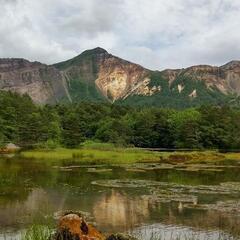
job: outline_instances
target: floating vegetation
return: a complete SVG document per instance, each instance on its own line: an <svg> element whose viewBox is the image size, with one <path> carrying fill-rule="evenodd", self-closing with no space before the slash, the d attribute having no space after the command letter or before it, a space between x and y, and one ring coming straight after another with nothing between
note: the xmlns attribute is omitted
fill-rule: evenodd
<svg viewBox="0 0 240 240"><path fill-rule="evenodd" d="M184 185L172 183L146 180L135 180L127 179L123 180L117 179L115 180L101 180L92 182L92 184L104 187L119 188L143 188L149 192L149 194L143 195L142 198L152 203L168 203L175 202L179 203L178 209L188 208L206 210L214 210L222 212L233 213L235 212L240 214L240 201L236 202L237 201L218 202L215 204L198 204L198 194L208 194L227 195L240 194L240 182L226 182L219 185L198 185L194 186L190 185Z"/></svg>
<svg viewBox="0 0 240 240"><path fill-rule="evenodd" d="M178 165L174 168L179 171L196 172L202 171L215 172L223 172L224 170L223 171L224 166L208 165L204 164L206 165L200 164L185 164L180 166Z"/></svg>
<svg viewBox="0 0 240 240"><path fill-rule="evenodd" d="M129 172L147 172L145 170L136 168L126 168L126 171Z"/></svg>
<svg viewBox="0 0 240 240"><path fill-rule="evenodd" d="M126 179L116 179L114 180L101 180L93 181L92 184L104 187L117 188L149 188L154 194L154 191L159 191L158 187L160 187L160 192L164 189L166 189L170 192L178 193L182 193L187 194L185 193L206 194L220 194L224 195L233 194L240 194L240 182L228 182L222 183L219 185L195 185L197 186L190 185L186 185L173 183L153 181L148 180Z"/></svg>
<svg viewBox="0 0 240 240"><path fill-rule="evenodd" d="M69 169L71 170L81 168L91 168L94 166L92 165L70 165L68 166L54 166L52 167L56 169L63 170ZM100 167L104 167L104 165L94 165L95 168Z"/></svg>
<svg viewBox="0 0 240 240"><path fill-rule="evenodd" d="M239 191L240 193L240 182L226 182L219 184L223 187L234 190L235 191Z"/></svg>
<svg viewBox="0 0 240 240"><path fill-rule="evenodd" d="M221 212L227 213L229 214L240 215L240 201L238 200L230 200L226 201L219 201L214 204L200 204L196 205L190 204L184 205L185 208L194 209L209 210Z"/></svg>
<svg viewBox="0 0 240 240"><path fill-rule="evenodd" d="M175 170L180 171L193 172L197 172L201 169L196 168L192 168L188 167L190 168L178 168Z"/></svg>
<svg viewBox="0 0 240 240"><path fill-rule="evenodd" d="M101 173L110 172L113 170L111 169L106 169L102 168L104 169L99 168L101 169L95 168L88 168L87 172L92 173Z"/></svg>
<svg viewBox="0 0 240 240"><path fill-rule="evenodd" d="M144 171L157 170L173 169L175 166L176 165L161 163L162 164L158 163L152 163L148 164L144 163L139 163L137 164L133 164L125 166L126 169L131 169L132 171L136 170L134 171L142 171L140 170Z"/></svg>
<svg viewBox="0 0 240 240"><path fill-rule="evenodd" d="M203 169L201 169L201 171L205 171L214 172L223 172L223 170L222 169L210 168L209 169L207 168Z"/></svg>
<svg viewBox="0 0 240 240"><path fill-rule="evenodd" d="M74 170L71 168L63 168L61 169L60 170L60 171L65 172L70 172Z"/></svg>
<svg viewBox="0 0 240 240"><path fill-rule="evenodd" d="M94 181L90 184L104 187L119 188L135 188L150 187L162 185L168 186L168 183L159 182L155 181L145 180L124 179L117 179L113 180L100 180Z"/></svg>
<svg viewBox="0 0 240 240"><path fill-rule="evenodd" d="M198 197L193 195L183 194L176 193L165 190L157 190L159 191L155 191L150 195L144 195L143 198L146 199L150 200L150 201L155 203L160 202L167 202L165 203L174 202L187 203L191 204L196 205L198 201Z"/></svg>
<svg viewBox="0 0 240 240"><path fill-rule="evenodd" d="M183 185L173 184L173 186L168 189L174 192L179 192L201 194L220 194L224 195L235 194L239 194L240 192L240 190L234 189L236 188L231 188L231 189L227 187L219 185L198 185L194 186L190 185Z"/></svg>
<svg viewBox="0 0 240 240"><path fill-rule="evenodd" d="M178 164L158 163L137 163L135 164L129 164L124 166L126 170L131 169L130 171L135 172L143 170L145 171L162 170L169 170L174 169L178 171L195 172L203 171L212 172L223 172L225 168L232 168L237 166L228 165L230 166L221 165L217 165L197 164L190 164L182 163ZM118 165L121 166L123 165Z"/></svg>

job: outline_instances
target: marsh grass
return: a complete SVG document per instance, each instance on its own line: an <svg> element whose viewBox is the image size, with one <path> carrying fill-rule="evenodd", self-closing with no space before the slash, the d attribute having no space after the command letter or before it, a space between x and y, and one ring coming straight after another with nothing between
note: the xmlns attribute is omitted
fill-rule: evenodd
<svg viewBox="0 0 240 240"><path fill-rule="evenodd" d="M197 152L199 151L185 152L161 152L145 150L144 149L132 148L117 147L112 144L106 143L102 143L86 142L78 149L71 149L59 148L52 150L37 150L25 151L21 152L18 156L22 158L28 159L41 160L47 160L50 164L51 162L66 161L74 161L75 163L86 164L128 164L142 162L151 163L158 162L176 164L182 163L191 164L212 164L235 165L240 163L240 153L220 153L216 151L205 151Z"/></svg>
<svg viewBox="0 0 240 240"><path fill-rule="evenodd" d="M46 160L54 162L61 160L73 160L76 162L90 164L110 164L114 163L118 164L122 164L126 163L126 164L138 162L160 162L160 154L156 152L145 151L136 149L113 148L108 150L103 150L86 148L78 149L65 149L61 148L54 150L48 151L40 150L21 152L20 157L24 158L40 160Z"/></svg>
<svg viewBox="0 0 240 240"><path fill-rule="evenodd" d="M25 233L22 234L21 239L22 240L50 240L53 233L53 230L46 226L38 225L32 225L31 227L27 229Z"/></svg>

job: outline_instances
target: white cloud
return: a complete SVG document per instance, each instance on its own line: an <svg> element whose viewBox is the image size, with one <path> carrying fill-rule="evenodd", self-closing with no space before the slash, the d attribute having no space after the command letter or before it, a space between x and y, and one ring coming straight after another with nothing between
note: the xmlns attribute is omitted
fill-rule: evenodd
<svg viewBox="0 0 240 240"><path fill-rule="evenodd" d="M22 57L32 60L36 60L48 63L52 63L67 59L76 55L86 49L101 46L115 54L153 69L174 68L180 68L195 64L211 64L218 65L234 59L240 59L240 48L239 44L240 38L240 0L173 0L169 1L161 0L83 0L0 0L2 9L0 23L0 57Z"/></svg>

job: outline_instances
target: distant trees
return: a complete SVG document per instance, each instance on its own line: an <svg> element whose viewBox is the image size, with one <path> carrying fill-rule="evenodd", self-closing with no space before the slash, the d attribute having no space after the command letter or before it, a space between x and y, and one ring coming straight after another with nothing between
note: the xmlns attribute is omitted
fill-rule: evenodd
<svg viewBox="0 0 240 240"><path fill-rule="evenodd" d="M109 118L105 118L105 119L101 121L95 135L95 138L100 140L104 142L110 142L121 145L126 145L130 143L131 131L132 131L130 127L127 122L122 119Z"/></svg>
<svg viewBox="0 0 240 240"><path fill-rule="evenodd" d="M184 111L177 111L172 114L169 119L171 132L173 136L174 142L174 144L173 144L175 148L201 148L202 144L200 138L200 128L201 124L200 122L201 114L195 109L188 109Z"/></svg>
<svg viewBox="0 0 240 240"><path fill-rule="evenodd" d="M71 148L78 147L84 140L96 140L104 142L110 142L121 146L133 145L137 147L158 148L208 148L240 149L240 109L236 107L218 106L203 106L199 108L191 108L183 110L179 110L149 107L150 108L138 107L131 107L119 105L114 105L106 103L81 103L38 106L34 104L30 98L25 95L21 96L17 94L6 92L0 92L0 147L6 143L11 142L24 147L48 147L52 148L60 145Z"/></svg>

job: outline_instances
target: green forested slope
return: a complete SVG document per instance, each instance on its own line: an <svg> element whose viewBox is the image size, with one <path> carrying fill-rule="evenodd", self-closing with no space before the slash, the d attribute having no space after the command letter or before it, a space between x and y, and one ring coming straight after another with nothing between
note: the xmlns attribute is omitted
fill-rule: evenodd
<svg viewBox="0 0 240 240"><path fill-rule="evenodd" d="M148 107L130 107L121 105L105 103L93 103L85 102L79 103L38 106L34 104L30 98L26 95L22 96L13 93L0 91L0 145L2 146L7 143L11 142L24 147L42 147L53 148L58 146L73 147L77 147L86 140L109 142L123 146L149 147L166 148L201 148L240 149L240 109L235 107L221 106L223 107L206 105L198 108L191 108L184 110L177 110L164 108Z"/></svg>

